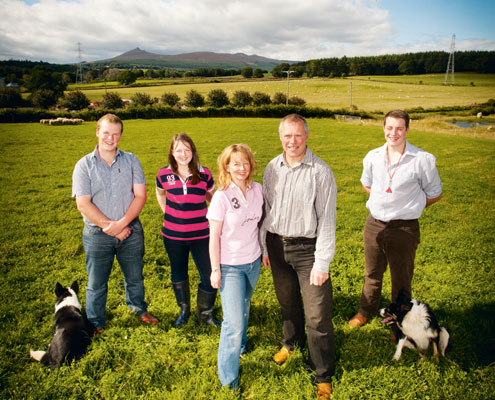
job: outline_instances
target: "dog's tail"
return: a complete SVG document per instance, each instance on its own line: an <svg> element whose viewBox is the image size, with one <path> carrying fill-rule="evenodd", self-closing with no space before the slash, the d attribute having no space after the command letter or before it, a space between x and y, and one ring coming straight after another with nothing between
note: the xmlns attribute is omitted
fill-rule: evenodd
<svg viewBox="0 0 495 400"><path fill-rule="evenodd" d="M45 351L36 351L30 350L30 356L37 361L41 361L42 357L45 355Z"/></svg>
<svg viewBox="0 0 495 400"><path fill-rule="evenodd" d="M445 356L445 352L449 342L449 334L445 327L440 327L439 344L440 349L442 356Z"/></svg>

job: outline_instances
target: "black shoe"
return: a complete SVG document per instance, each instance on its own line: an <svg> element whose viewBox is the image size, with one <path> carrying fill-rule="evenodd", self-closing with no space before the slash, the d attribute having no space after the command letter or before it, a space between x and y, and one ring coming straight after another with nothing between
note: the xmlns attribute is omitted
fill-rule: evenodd
<svg viewBox="0 0 495 400"><path fill-rule="evenodd" d="M190 315L190 296L189 281L188 280L176 283L172 283L177 303L181 310L179 316L173 325L175 328L179 328L183 325L186 324Z"/></svg>
<svg viewBox="0 0 495 400"><path fill-rule="evenodd" d="M213 310L217 292L216 290L213 292L206 292L198 288L197 298L198 316L198 324L205 324L215 326L220 326L221 322L217 320L213 317Z"/></svg>

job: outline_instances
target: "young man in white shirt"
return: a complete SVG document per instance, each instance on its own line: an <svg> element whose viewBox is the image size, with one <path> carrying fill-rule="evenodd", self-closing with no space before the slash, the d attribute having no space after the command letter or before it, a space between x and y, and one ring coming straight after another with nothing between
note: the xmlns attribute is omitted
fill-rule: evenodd
<svg viewBox="0 0 495 400"><path fill-rule="evenodd" d="M384 120L384 130L386 142L383 146L369 152L363 160L363 170L361 181L364 189L370 196L365 206L371 211L365 223L364 234L365 266L364 283L358 312L349 322L350 327L361 327L378 312L383 276L388 263L390 270L392 285L392 301L396 299L401 288L410 296L416 249L420 241L420 231L418 219L425 208L441 199L442 195L442 184L436 166L436 157L412 145L405 139L409 131L409 115L401 110L389 111Z"/></svg>

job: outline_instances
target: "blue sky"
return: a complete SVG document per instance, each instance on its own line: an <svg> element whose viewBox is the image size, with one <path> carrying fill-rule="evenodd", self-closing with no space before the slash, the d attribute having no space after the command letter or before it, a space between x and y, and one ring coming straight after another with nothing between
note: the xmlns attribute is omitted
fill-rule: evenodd
<svg viewBox="0 0 495 400"><path fill-rule="evenodd" d="M0 9L3 15L0 21L0 59L27 59L54 62L78 62L77 43L81 43L83 60L90 61L110 58L137 47L154 53L169 54L197 51L255 54L271 58L289 60L303 60L328 57L361 56L424 51L449 51L452 34L456 34L456 50L495 50L495 0L446 0L313 0L309 2L298 0L85 0L0 0Z"/></svg>

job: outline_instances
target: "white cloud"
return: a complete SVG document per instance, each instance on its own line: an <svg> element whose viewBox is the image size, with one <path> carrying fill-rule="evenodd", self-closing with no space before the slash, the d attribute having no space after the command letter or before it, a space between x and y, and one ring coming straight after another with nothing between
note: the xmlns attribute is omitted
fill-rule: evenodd
<svg viewBox="0 0 495 400"><path fill-rule="evenodd" d="M277 59L302 60L316 58L382 54L394 48L394 32L388 11L377 8L376 1L356 0L314 0L310 2L298 0L149 0L145 1L123 0L84 0L76 1L42 0L31 5L19 0L0 0L0 7L3 15L0 21L0 59L16 58L39 59L54 62L77 62L77 42L81 43L84 60L91 61L113 57L136 47L152 52L163 54L175 54L183 52L204 51L256 54ZM417 44L418 51L425 50L424 44ZM488 41L484 46L493 48L493 42ZM398 52L413 51L398 47ZM443 45L442 49L448 49L450 44Z"/></svg>

